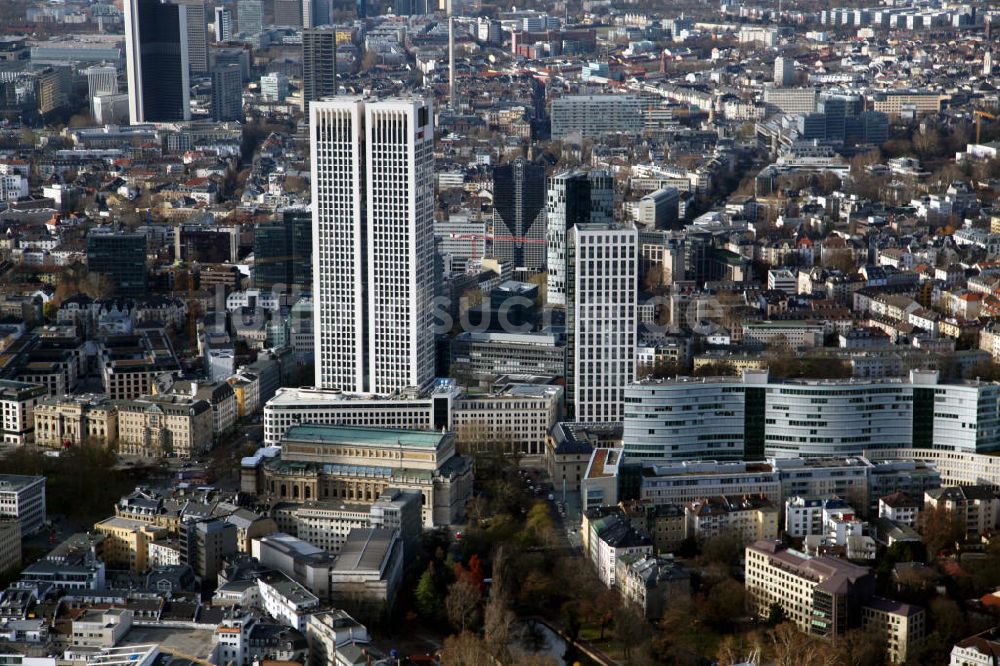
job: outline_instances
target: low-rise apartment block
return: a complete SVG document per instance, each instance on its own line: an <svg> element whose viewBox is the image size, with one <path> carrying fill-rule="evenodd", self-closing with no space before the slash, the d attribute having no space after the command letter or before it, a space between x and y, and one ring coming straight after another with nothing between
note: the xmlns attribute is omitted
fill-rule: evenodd
<svg viewBox="0 0 1000 666"><path fill-rule="evenodd" d="M923 642L927 631L926 611L921 607L892 600L874 597L863 608L863 628L885 638L886 657L892 664L902 664L912 658Z"/></svg>
<svg viewBox="0 0 1000 666"><path fill-rule="evenodd" d="M616 578L620 592L625 600L641 609L646 619L655 620L661 618L665 609L679 600L690 596L690 573L674 561L672 555L624 555L616 561Z"/></svg>
<svg viewBox="0 0 1000 666"><path fill-rule="evenodd" d="M1000 498L995 490L988 486L960 486L928 490L924 496L925 509L936 509L941 507L953 513L956 519L964 528L965 537L969 539L978 537L996 529L1000 515Z"/></svg>
<svg viewBox="0 0 1000 666"><path fill-rule="evenodd" d="M166 530L139 521L115 516L94 524L94 531L107 536L102 546L102 558L106 564L112 567L123 567L139 573L148 569L148 543L167 536Z"/></svg>
<svg viewBox="0 0 1000 666"><path fill-rule="evenodd" d="M33 413L36 406L47 394L45 387L38 384L11 380L0 380L0 444L7 446L18 446L33 443L35 426Z"/></svg>
<svg viewBox="0 0 1000 666"><path fill-rule="evenodd" d="M916 527L922 503L904 492L898 492L879 499L878 504L878 517L911 527Z"/></svg>
<svg viewBox="0 0 1000 666"><path fill-rule="evenodd" d="M729 534L738 535L744 543L777 538L779 529L777 507L763 496L718 496L692 501L685 506L686 526L686 538L705 540Z"/></svg>
<svg viewBox="0 0 1000 666"><path fill-rule="evenodd" d="M600 580L608 587L616 587L617 573L617 561L624 556L641 556L653 554L652 538L644 531L635 529L619 511L590 522L587 544L589 558L596 569Z"/></svg>

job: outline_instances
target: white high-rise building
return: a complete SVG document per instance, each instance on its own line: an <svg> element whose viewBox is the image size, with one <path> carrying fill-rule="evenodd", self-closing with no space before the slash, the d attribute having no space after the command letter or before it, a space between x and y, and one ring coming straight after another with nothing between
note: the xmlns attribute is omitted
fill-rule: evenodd
<svg viewBox="0 0 1000 666"><path fill-rule="evenodd" d="M794 60L780 56L774 60L774 75L773 79L776 86L783 87L790 87L794 85L796 72L795 73Z"/></svg>
<svg viewBox="0 0 1000 666"><path fill-rule="evenodd" d="M214 24L215 38L217 42L227 42L231 40L233 36L233 19L231 9L217 5L214 10Z"/></svg>
<svg viewBox="0 0 1000 666"><path fill-rule="evenodd" d="M92 101L97 95L112 94L116 94L119 92L118 83L118 71L116 67L112 65L96 65L86 69L84 72L87 78L88 86L88 98Z"/></svg>
<svg viewBox="0 0 1000 666"><path fill-rule="evenodd" d="M623 417L624 388L635 379L638 272L638 231L632 226L623 227L608 223L586 223L577 225L569 231L570 275L567 314L568 345L567 356L572 359L573 368L567 380L567 392L572 392L572 406L575 419L580 422L606 422L621 421Z"/></svg>
<svg viewBox="0 0 1000 666"><path fill-rule="evenodd" d="M274 72L261 77L260 82L260 93L263 100L273 102L284 102L288 94L288 80L287 76L279 72Z"/></svg>
<svg viewBox="0 0 1000 666"><path fill-rule="evenodd" d="M314 101L310 106L312 174L316 372L317 387L386 395L406 387L427 385L434 377L434 336L432 328L433 266L433 115L430 101L422 98L397 98L371 102L360 97Z"/></svg>
<svg viewBox="0 0 1000 666"><path fill-rule="evenodd" d="M172 0L178 4L186 5L186 23L190 72L202 74L208 71L207 26L206 5L205 0Z"/></svg>
<svg viewBox="0 0 1000 666"><path fill-rule="evenodd" d="M614 192L613 177L606 171L564 171L549 178L546 205L546 234L548 279L547 284L547 303L555 305L566 305L567 276L566 269L568 256L566 245L568 231L577 224L590 222L601 223L611 223L614 217Z"/></svg>

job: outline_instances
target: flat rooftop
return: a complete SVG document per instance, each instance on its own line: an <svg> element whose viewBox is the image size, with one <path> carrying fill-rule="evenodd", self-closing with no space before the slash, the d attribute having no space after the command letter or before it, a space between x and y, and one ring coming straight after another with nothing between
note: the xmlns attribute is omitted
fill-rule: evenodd
<svg viewBox="0 0 1000 666"><path fill-rule="evenodd" d="M364 528L352 530L342 548L334 568L335 571L379 571L394 540L396 530L387 528Z"/></svg>
<svg viewBox="0 0 1000 666"><path fill-rule="evenodd" d="M283 573L279 572L269 572L260 576L259 580L270 586L279 594L292 603L299 604L318 603L318 598L301 585Z"/></svg>
<svg viewBox="0 0 1000 666"><path fill-rule="evenodd" d="M431 401L428 396L414 392L406 392L391 396L382 396L371 394L346 392L335 390L307 387L295 388L283 387L278 389L274 397L268 401L267 406L296 406L311 407L316 405L354 403L361 405L368 402L386 404L424 404L429 406Z"/></svg>
<svg viewBox="0 0 1000 666"><path fill-rule="evenodd" d="M45 477L41 476L15 475L3 474L0 477L0 492L19 491L24 489L40 481L44 481Z"/></svg>
<svg viewBox="0 0 1000 666"><path fill-rule="evenodd" d="M285 533L277 532L261 538L261 544L271 547L297 560L309 561L311 563L320 563L333 560L333 556L323 549L303 540Z"/></svg>
<svg viewBox="0 0 1000 666"><path fill-rule="evenodd" d="M370 427L312 424L290 426L282 439L287 442L339 443L361 445L388 446L405 446L422 447L436 449L448 435L435 431L398 429Z"/></svg>

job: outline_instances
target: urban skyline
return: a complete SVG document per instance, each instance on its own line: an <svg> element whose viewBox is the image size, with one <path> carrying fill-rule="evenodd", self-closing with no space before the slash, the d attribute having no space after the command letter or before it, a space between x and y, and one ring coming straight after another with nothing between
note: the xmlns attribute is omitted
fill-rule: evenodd
<svg viewBox="0 0 1000 666"><path fill-rule="evenodd" d="M990 666L1000 652L1000 489L1000 71L994 63L1000 9L991 3L832 3L827 0L542 2L530 7L451 0L126 0L119 2L12 0L0 4L0 664L40 666L476 665Z"/></svg>

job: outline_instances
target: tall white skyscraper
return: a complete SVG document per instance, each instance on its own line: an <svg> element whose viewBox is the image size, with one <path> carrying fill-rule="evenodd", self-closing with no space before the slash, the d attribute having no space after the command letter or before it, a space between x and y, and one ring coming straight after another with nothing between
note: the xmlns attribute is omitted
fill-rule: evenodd
<svg viewBox="0 0 1000 666"><path fill-rule="evenodd" d="M325 388L385 395L406 387L427 385L434 377L434 336L432 328L433 266L433 115L430 101L420 98L400 98L372 101L357 96L315 101L310 104L313 218L316 386Z"/></svg>
<svg viewBox="0 0 1000 666"><path fill-rule="evenodd" d="M168 122L190 119L190 98L187 6L163 3L159 0L126 0L124 7L126 50L126 65L129 100L129 117L132 124L150 122Z"/></svg>
<svg viewBox="0 0 1000 666"><path fill-rule="evenodd" d="M95 65L84 70L88 83L88 97L92 100L99 95L105 95L116 94L119 92L118 83L118 71L116 67L112 65Z"/></svg>
<svg viewBox="0 0 1000 666"><path fill-rule="evenodd" d="M623 227L608 223L586 223L577 225L568 232L570 285L567 312L567 358L571 359L572 367L567 374L567 390L568 408L576 420L582 422L614 422L623 420L624 387L634 380L636 368L637 303L639 248L637 231L633 226Z"/></svg>
<svg viewBox="0 0 1000 666"><path fill-rule="evenodd" d="M613 221L614 211L614 195L613 178L608 172L599 170L589 172L581 170L560 172L549 179L546 206L547 268L548 272L547 289L547 303L554 305L566 305L566 267L568 258L566 244L568 231L577 224L591 222L609 223Z"/></svg>
<svg viewBox="0 0 1000 666"><path fill-rule="evenodd" d="M779 56L774 60L774 75L773 79L776 86L781 87L792 87L795 83L796 72L795 71L794 60Z"/></svg>
<svg viewBox="0 0 1000 666"><path fill-rule="evenodd" d="M208 71L207 31L206 0L172 0L177 4L182 4L186 6L186 18L189 61L189 65L192 73L204 73Z"/></svg>
<svg viewBox="0 0 1000 666"><path fill-rule="evenodd" d="M233 39L233 19L231 9L217 5L214 10L214 24L215 40L218 42L227 42Z"/></svg>

